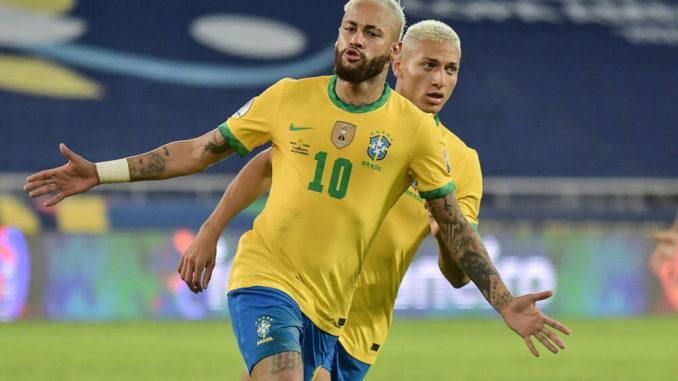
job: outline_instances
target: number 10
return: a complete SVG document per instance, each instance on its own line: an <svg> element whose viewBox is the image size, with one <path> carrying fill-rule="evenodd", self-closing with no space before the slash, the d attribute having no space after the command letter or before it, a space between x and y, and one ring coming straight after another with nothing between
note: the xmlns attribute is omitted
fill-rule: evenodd
<svg viewBox="0 0 678 381"><path fill-rule="evenodd" d="M344 158L339 158L334 161L334 163L331 174L328 192L330 196L337 199L341 199L345 197L347 190L352 168L352 165L350 161ZM324 172L327 155L327 152L319 151L314 157L317 162L313 181L309 183L308 188L309 190L321 193L323 192L322 177Z"/></svg>

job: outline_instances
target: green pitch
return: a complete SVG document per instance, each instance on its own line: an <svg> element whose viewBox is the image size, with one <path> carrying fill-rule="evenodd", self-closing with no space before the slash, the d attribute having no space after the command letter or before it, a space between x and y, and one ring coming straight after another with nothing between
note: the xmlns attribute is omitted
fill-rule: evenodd
<svg viewBox="0 0 678 381"><path fill-rule="evenodd" d="M547 380L551 381L604 380L624 381L629 380L678 381L678 318L645 318L629 320L598 321L564 320L573 330L573 335L566 338L567 349L557 356L542 349L542 357L533 359L520 339L496 320L397 321L380 359L367 376L367 381L396 380L458 380L463 381L486 380L516 381ZM0 324L0 380L238 380L243 367L229 322L83 323L24 322L13 324Z"/></svg>

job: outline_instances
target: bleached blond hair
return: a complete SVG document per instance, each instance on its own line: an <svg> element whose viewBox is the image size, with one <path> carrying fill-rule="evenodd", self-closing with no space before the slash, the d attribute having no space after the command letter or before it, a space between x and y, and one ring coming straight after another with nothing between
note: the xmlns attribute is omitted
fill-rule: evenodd
<svg viewBox="0 0 678 381"><path fill-rule="evenodd" d="M398 1L394 0L369 0L377 3L382 5L388 9L392 14L396 21L398 22L399 30L397 29L395 30L399 31L397 38L398 41L402 39L406 21L403 9ZM344 11L345 13L352 9L355 4L364 0L349 0L344 6Z"/></svg>
<svg viewBox="0 0 678 381"><path fill-rule="evenodd" d="M418 47L421 41L431 41L449 43L456 47L461 51L461 42L457 33L448 25L442 22L435 20L423 20L408 27L406 32L402 40L403 43L402 50L404 52Z"/></svg>

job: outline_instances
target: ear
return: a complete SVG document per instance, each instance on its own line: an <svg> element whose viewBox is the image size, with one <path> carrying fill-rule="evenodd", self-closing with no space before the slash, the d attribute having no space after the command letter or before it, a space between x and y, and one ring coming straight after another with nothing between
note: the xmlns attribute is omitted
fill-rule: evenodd
<svg viewBox="0 0 678 381"><path fill-rule="evenodd" d="M392 45L391 52L392 70L395 77L400 79L401 73L401 62L400 58L402 51L402 42L400 41Z"/></svg>
<svg viewBox="0 0 678 381"><path fill-rule="evenodd" d="M391 49L391 59L393 60L397 59L400 55L402 50L402 43L403 42L399 41L394 44L393 45Z"/></svg>
<svg viewBox="0 0 678 381"><path fill-rule="evenodd" d="M392 71L395 77L397 78L401 78L402 76L402 62L400 57L398 57L392 61Z"/></svg>

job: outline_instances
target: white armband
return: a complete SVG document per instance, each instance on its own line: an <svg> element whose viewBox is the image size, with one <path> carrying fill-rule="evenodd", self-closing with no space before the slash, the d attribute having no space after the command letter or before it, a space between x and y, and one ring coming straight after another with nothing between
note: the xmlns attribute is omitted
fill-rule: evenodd
<svg viewBox="0 0 678 381"><path fill-rule="evenodd" d="M95 163L99 178L101 184L128 182L130 181L130 173L128 164L126 158L115 160Z"/></svg>

